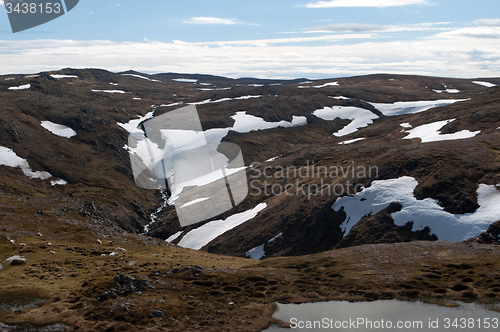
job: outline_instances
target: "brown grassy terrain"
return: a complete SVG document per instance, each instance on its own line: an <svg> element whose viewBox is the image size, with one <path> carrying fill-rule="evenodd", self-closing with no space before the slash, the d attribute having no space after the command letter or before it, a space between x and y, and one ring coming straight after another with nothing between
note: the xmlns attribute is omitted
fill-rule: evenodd
<svg viewBox="0 0 500 332"><path fill-rule="evenodd" d="M272 316L275 301L283 303L333 300L418 299L430 302L454 300L494 303L500 299L500 247L496 245L436 242L416 242L399 244L367 245L337 250L306 256L268 259L262 262L179 248L151 238L124 233L100 239L104 242L98 245L96 234L79 224L76 215L72 225L52 217L42 216L34 223L31 219L35 218L31 212L26 221L10 222L4 218L0 231L26 243L22 249L5 241L0 242L1 260L17 254L27 258L25 265L13 266L6 264L1 271L0 298L4 300L25 294L48 299L41 307L10 311L0 311L0 321L6 324L27 323L41 325L61 322L67 325L67 331L259 331L274 322ZM122 274L132 275L147 286L139 292L109 297L100 302L96 297L111 289L120 289L115 277ZM161 317L150 317L158 309L165 314ZM100 256L114 251L119 252L117 257ZM118 246L127 249L123 252L115 250ZM35 235L39 230L44 236Z"/></svg>

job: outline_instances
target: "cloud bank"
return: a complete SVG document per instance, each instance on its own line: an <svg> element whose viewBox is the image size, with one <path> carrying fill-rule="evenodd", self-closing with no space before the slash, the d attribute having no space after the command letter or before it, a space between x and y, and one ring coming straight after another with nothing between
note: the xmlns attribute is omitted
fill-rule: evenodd
<svg viewBox="0 0 500 332"><path fill-rule="evenodd" d="M450 29L422 39L399 41L387 41L382 38L371 38L371 34L329 34L318 36L276 39L209 42L192 42L175 41L167 43L156 41L134 42L55 40L0 41L3 53L0 65L0 74L20 73L34 73L68 67L81 68L100 68L116 71L132 69L148 73L169 72L188 72L207 73L232 77L293 78L299 77L318 78L359 75L379 72L457 77L480 77L497 76L500 71L500 27L489 25Z"/></svg>
<svg viewBox="0 0 500 332"><path fill-rule="evenodd" d="M430 4L425 0L334 0L330 1L321 1L310 3L304 6L307 8L322 8L345 7L376 7L381 8L398 6L417 5L423 5Z"/></svg>

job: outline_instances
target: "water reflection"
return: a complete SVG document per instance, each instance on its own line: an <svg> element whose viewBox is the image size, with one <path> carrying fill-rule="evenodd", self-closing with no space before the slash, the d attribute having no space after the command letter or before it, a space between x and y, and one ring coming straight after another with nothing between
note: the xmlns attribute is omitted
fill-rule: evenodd
<svg viewBox="0 0 500 332"><path fill-rule="evenodd" d="M50 325L38 326L29 324L17 325L10 325L4 324L0 322L0 331L5 332L57 332L64 331L66 325L59 323L54 324Z"/></svg>
<svg viewBox="0 0 500 332"><path fill-rule="evenodd" d="M0 297L0 311L10 310L11 311L16 311L32 307L38 307L46 301L46 299L41 298L35 295L27 293L19 293L9 294L7 293Z"/></svg>

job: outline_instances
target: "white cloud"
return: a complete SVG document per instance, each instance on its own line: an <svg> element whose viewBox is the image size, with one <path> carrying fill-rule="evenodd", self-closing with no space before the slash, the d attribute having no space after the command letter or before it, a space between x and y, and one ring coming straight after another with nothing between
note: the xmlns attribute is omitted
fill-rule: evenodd
<svg viewBox="0 0 500 332"><path fill-rule="evenodd" d="M101 68L113 71L123 71L131 68L143 72L196 72L235 77L251 76L273 78L294 78L298 77L319 78L358 75L381 72L471 78L497 76L500 71L500 38L479 38L485 34L472 29L496 29L493 27L475 27L443 32L431 37L409 41L386 41L382 39L352 39L348 42L341 42L346 38L369 38L369 34L336 35L275 39L198 43L176 41L168 43L155 41L145 42L130 42L62 40L0 40L4 52L0 57L0 73L34 73L68 67L81 68ZM332 41L308 44L304 42L320 40ZM493 34L500 33L497 29Z"/></svg>
<svg viewBox="0 0 500 332"><path fill-rule="evenodd" d="M413 5L421 5L428 4L428 0L333 0L329 1L320 1L309 3L304 7L311 8L321 8L344 7L377 7L381 8L386 7L400 6Z"/></svg>
<svg viewBox="0 0 500 332"><path fill-rule="evenodd" d="M441 33L435 36L438 38L455 38L462 37L478 39L478 38L487 39L500 39L500 26L497 27L493 26L482 26L478 27L471 27L461 28L446 32Z"/></svg>
<svg viewBox="0 0 500 332"><path fill-rule="evenodd" d="M334 24L322 26L314 28L308 29L309 32L362 32L381 31L386 30L386 27L378 25L371 24L357 23L340 23L338 24Z"/></svg>
<svg viewBox="0 0 500 332"><path fill-rule="evenodd" d="M269 45L278 44L302 43L309 42L325 41L330 42L343 40L354 39L366 39L371 38L371 34L339 34L335 35L327 35L315 37L301 37L287 38L265 39L247 40L225 41L203 42L194 42L189 44L194 45L214 45L223 47L228 46L234 45L247 46L254 46L265 47ZM179 43L183 43L185 42L179 41L173 41Z"/></svg>
<svg viewBox="0 0 500 332"><path fill-rule="evenodd" d="M500 26L500 19L477 19L479 20L475 20L474 23L475 24L479 26Z"/></svg>
<svg viewBox="0 0 500 332"><path fill-rule="evenodd" d="M4 3L4 1L2 0L0 0L0 5L3 5Z"/></svg>
<svg viewBox="0 0 500 332"><path fill-rule="evenodd" d="M228 19L212 17L193 17L188 20L182 22L184 23L195 24L200 24L205 25L214 24L231 25L238 24L238 21L235 19Z"/></svg>
<svg viewBox="0 0 500 332"><path fill-rule="evenodd" d="M357 23L344 23L328 25L305 29L307 33L323 33L356 32L366 32L377 33L417 31L448 31L454 29L447 27L441 27L450 23L448 22L434 22L432 23L423 23L407 25L393 25L383 26L371 24Z"/></svg>

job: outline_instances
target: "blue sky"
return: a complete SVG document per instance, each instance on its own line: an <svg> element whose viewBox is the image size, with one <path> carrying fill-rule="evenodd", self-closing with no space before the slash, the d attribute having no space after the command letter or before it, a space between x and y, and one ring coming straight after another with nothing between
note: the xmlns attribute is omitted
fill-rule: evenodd
<svg viewBox="0 0 500 332"><path fill-rule="evenodd" d="M0 14L0 73L30 73L67 67L85 68L95 67L116 71L132 69L148 73L167 72L207 73L235 77L247 76L285 78L303 77L316 78L348 76L381 72L461 77L477 77L500 76L500 2L496 0L303 0L203 1L199 0L183 1L80 0L79 4L66 15L36 28L13 34L4 9Z"/></svg>

